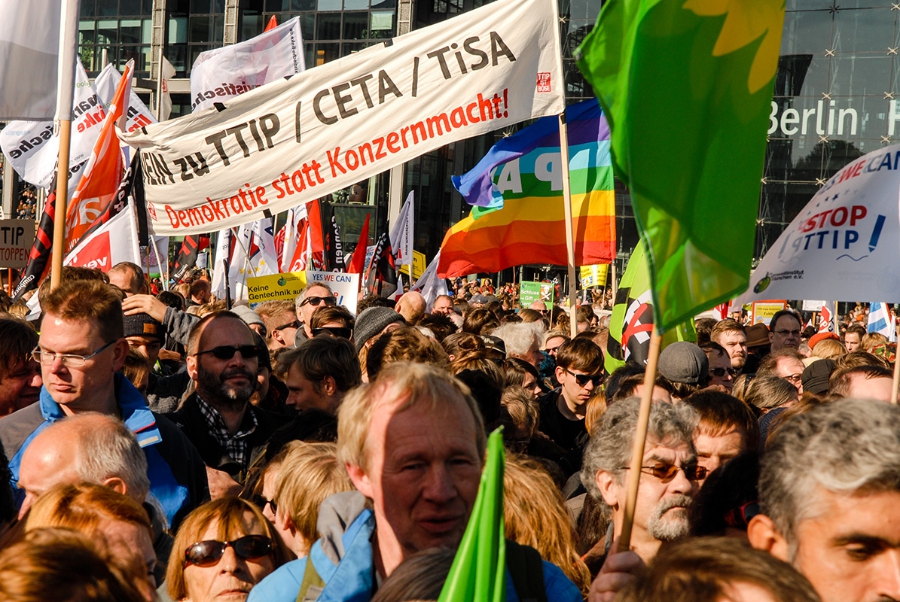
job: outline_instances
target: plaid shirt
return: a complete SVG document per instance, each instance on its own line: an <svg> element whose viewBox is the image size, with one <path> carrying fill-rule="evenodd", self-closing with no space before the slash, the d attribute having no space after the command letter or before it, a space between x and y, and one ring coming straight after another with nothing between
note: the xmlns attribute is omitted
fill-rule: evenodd
<svg viewBox="0 0 900 602"><path fill-rule="evenodd" d="M241 465L243 471L247 469L248 455L247 437L254 432L258 424L253 408L249 404L239 429L235 434L231 435L223 419L218 411L197 395L198 406L210 429L210 433L223 448L233 461Z"/></svg>

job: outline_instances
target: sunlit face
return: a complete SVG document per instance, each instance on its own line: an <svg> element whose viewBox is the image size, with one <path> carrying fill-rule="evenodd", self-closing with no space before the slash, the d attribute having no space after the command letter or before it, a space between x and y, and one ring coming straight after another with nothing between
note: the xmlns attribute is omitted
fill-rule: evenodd
<svg viewBox="0 0 900 602"><path fill-rule="evenodd" d="M418 551L442 546L455 547L462 537L478 491L482 466L477 443L477 426L469 408L461 401L451 404L446 403L436 408L426 401L421 401L405 411L393 412L397 404L383 405L373 418L367 440L368 466L360 476L351 471L351 477L359 490L373 501L378 526L379 544L393 550L402 558Z"/></svg>
<svg viewBox="0 0 900 602"><path fill-rule="evenodd" d="M799 321L794 316L788 315L783 315L778 319L777 323L770 326L769 338L771 346L771 350L775 351L784 347L789 347L798 348L800 343L801 325Z"/></svg>
<svg viewBox="0 0 900 602"><path fill-rule="evenodd" d="M776 366L775 375L788 381L798 389L798 395L802 395L803 391L802 380L802 374L805 367L801 361L795 358L789 357L782 357L777 360Z"/></svg>
<svg viewBox="0 0 900 602"><path fill-rule="evenodd" d="M708 354L710 385L720 385L726 388L729 394L732 390L734 382L732 363L731 358L726 354L714 351L712 351Z"/></svg>
<svg viewBox="0 0 900 602"><path fill-rule="evenodd" d="M432 312L434 314L440 314L447 315L451 313L453 307L451 299L445 296L441 296L436 299L433 305Z"/></svg>
<svg viewBox="0 0 900 602"><path fill-rule="evenodd" d="M900 600L900 492L862 493L857 495L839 494L818 488L810 499L803 502L812 508L813 516L796 525L797 551L792 563L812 584L824 602L879 602L885 600Z"/></svg>
<svg viewBox="0 0 900 602"><path fill-rule="evenodd" d="M289 370L286 379L285 384L290 393L284 403L299 412L310 409L317 409L331 413L336 410L336 400L327 394L322 382L315 383L306 378L298 365L294 364Z"/></svg>
<svg viewBox="0 0 900 602"><path fill-rule="evenodd" d="M746 362L747 357L746 334L741 331L734 330L721 333L716 341L720 345L725 348L729 355L732 367L738 369L742 368Z"/></svg>
<svg viewBox="0 0 900 602"><path fill-rule="evenodd" d="M705 422L701 422L695 429L694 440L698 464L707 469L710 473L741 453L748 451L746 443L746 436L743 430L736 426L731 426L723 430L713 428Z"/></svg>
<svg viewBox="0 0 900 602"><path fill-rule="evenodd" d="M155 365L158 359L159 353L162 346L162 341L156 337L134 335L126 337L130 347L146 358L151 366Z"/></svg>
<svg viewBox="0 0 900 602"><path fill-rule="evenodd" d="M187 597L190 602L210 602L217 601L242 602L247 599L250 589L274 570L274 563L270 555L254 559L245 559L236 554L233 547L229 546L217 563L210 566L199 566L188 563L184 569L184 575ZM234 540L247 535L267 535L265 530L248 511L243 518L243 527L239 533L232 534L230 539ZM220 540L218 521L213 521L197 541Z"/></svg>
<svg viewBox="0 0 900 602"><path fill-rule="evenodd" d="M847 351L849 353L860 350L861 338L859 334L855 332L845 332L844 344Z"/></svg>

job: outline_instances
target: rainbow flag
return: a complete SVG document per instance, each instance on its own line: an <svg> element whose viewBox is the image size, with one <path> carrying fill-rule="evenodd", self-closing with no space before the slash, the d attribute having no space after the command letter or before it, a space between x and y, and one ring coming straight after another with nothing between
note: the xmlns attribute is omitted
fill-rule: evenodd
<svg viewBox="0 0 900 602"><path fill-rule="evenodd" d="M541 118L536 123L497 143L474 169L460 178L453 178L453 183L470 204L476 205L469 216L459 222L448 231L442 244L439 277L449 278L480 272L495 272L520 264L567 264L560 144L556 116ZM609 145L609 126L595 99L567 107L570 163L570 179L574 222L576 266L610 263L615 256L614 182Z"/></svg>

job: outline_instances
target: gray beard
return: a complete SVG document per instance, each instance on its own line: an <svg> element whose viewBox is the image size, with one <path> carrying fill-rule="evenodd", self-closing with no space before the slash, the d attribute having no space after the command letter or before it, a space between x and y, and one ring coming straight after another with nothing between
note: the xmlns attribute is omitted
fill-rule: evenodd
<svg viewBox="0 0 900 602"><path fill-rule="evenodd" d="M676 494L662 499L655 509L648 523L647 531L654 539L665 542L676 540L688 535L689 527L687 507L692 503L692 497ZM679 506L684 507L673 510L671 509Z"/></svg>

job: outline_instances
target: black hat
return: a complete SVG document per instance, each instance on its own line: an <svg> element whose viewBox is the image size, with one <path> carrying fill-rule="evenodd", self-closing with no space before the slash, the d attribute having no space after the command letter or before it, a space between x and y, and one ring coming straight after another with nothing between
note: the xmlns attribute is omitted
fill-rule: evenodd
<svg viewBox="0 0 900 602"><path fill-rule="evenodd" d="M124 337L135 336L154 337L164 343L166 332L161 323L149 315L144 313L130 315L123 316Z"/></svg>

